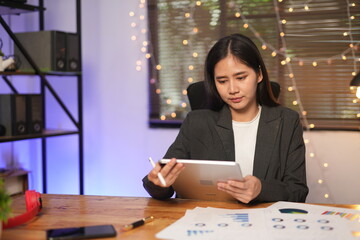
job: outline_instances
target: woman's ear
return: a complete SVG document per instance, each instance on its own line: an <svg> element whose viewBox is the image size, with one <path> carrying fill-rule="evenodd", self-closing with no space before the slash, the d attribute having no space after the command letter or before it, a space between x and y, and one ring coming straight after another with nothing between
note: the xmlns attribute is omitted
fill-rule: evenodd
<svg viewBox="0 0 360 240"><path fill-rule="evenodd" d="M262 82L263 78L262 71L259 65L258 81L257 79L258 84L259 83Z"/></svg>

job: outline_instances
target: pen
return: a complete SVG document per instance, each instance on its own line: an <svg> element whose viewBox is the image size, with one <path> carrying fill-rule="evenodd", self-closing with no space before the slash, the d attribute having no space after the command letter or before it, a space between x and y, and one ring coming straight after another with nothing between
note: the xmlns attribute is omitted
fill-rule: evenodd
<svg viewBox="0 0 360 240"><path fill-rule="evenodd" d="M141 220L134 222L130 224L128 224L123 226L122 231L127 231L143 225L146 223L150 222L154 220L154 217L153 216L149 216L149 217L142 218Z"/></svg>
<svg viewBox="0 0 360 240"><path fill-rule="evenodd" d="M166 182L164 178L160 172L158 172L157 175L159 179L163 186L166 186ZM149 157L149 160L151 164L153 167L154 168L155 168L155 164L151 157Z"/></svg>

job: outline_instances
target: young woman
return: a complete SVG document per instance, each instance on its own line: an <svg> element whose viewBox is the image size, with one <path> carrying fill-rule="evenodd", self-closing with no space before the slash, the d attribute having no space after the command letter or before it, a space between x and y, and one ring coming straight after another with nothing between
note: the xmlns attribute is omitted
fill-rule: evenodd
<svg viewBox="0 0 360 240"><path fill-rule="evenodd" d="M171 197L174 193L172 185L185 166L180 163L176 163L176 159L197 159L235 161L239 162L244 176L243 181L236 181L232 180L225 183L218 183L218 189L228 193L242 203L276 201L287 201L304 202L308 193L308 188L306 182L305 157L305 149L302 128L297 112L279 105L273 95L266 68L259 51L254 43L248 37L238 34L233 34L219 40L208 53L205 64L205 80L210 100L211 109L191 111L187 116L174 143L170 147L164 157L173 159L162 168L158 163L143 180L144 187L153 198L164 199ZM164 177L168 186L162 186L157 176L159 171Z"/></svg>

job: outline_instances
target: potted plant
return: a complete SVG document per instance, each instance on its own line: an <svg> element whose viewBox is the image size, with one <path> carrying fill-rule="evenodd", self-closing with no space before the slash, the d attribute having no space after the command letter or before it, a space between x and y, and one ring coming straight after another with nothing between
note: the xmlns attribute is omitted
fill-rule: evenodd
<svg viewBox="0 0 360 240"><path fill-rule="evenodd" d="M11 212L11 199L9 195L7 193L4 186L4 181L1 177L0 179L0 238L1 240L2 227L2 223L7 221L8 218Z"/></svg>

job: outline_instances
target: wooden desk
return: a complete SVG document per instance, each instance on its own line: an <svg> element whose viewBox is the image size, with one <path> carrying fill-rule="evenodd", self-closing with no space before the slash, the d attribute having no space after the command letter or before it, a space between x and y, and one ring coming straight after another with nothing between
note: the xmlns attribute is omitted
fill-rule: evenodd
<svg viewBox="0 0 360 240"><path fill-rule="evenodd" d="M171 199L167 201L160 201L149 198L135 197L88 196L78 195L64 195L42 194L43 208L39 216L26 224L10 229L3 231L2 240L17 240L15 239L27 240L31 239L36 240L45 239L45 229L56 228L110 224L114 225L118 233L116 238L105 238L108 239L122 239L143 240L156 239L155 234L182 217L187 209L192 209L196 207L215 207L233 209L266 207L271 204L261 204L250 206L237 203L212 202L177 199ZM154 216L155 220L142 226L127 232L120 232L119 229L124 225L133 222L150 215ZM13 210L15 215L25 212L25 201L23 196L18 196L13 201ZM360 209L360 205L331 205L338 207L343 207L355 209Z"/></svg>

